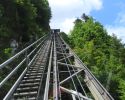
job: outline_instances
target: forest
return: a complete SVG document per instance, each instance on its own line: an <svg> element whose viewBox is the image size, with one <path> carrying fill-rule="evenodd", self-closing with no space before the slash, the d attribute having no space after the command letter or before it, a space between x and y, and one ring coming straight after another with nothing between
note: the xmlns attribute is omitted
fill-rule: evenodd
<svg viewBox="0 0 125 100"><path fill-rule="evenodd" d="M38 37L42 36L43 34L48 32L50 28L49 23L51 16L51 11L47 0L0 0L0 49L1 47L0 53L1 57L0 58L0 62L2 62L10 56L11 56L10 52L11 52L10 44L9 42L13 39L15 39L18 43L20 49L24 44L28 43L33 36Z"/></svg>
<svg viewBox="0 0 125 100"><path fill-rule="evenodd" d="M102 24L94 19L90 16L84 15L83 13L82 18L77 18L74 23L75 24L73 30L68 35L63 32L61 34L62 36L80 58L88 67L97 78L110 93L114 98L116 100L125 100L125 76L124 78L125 72L125 44L122 43L121 40L116 37L114 32L113 36L108 35L108 33ZM48 0L0 0L0 63L4 62L6 60L12 56L11 51L10 42L13 38L14 39L18 42L18 48L17 52L40 37L49 32L50 32L50 28L49 23L52 15L51 14L51 9L49 5ZM3 72L0 71L0 80L2 80L4 76ZM0 95L4 95L5 93L0 91ZM10 70L11 69L6 69L6 71ZM34 37L34 39L31 38Z"/></svg>
<svg viewBox="0 0 125 100"><path fill-rule="evenodd" d="M75 23L73 30L68 35L62 32L61 34L62 36L72 48L75 52L80 58L87 66L101 83L109 92L114 98L116 100L125 100L125 76L124 78L125 72L125 44L122 43L121 40L116 37L114 33L112 36L108 35L108 33L104 27L101 23L95 20L90 16L83 14L81 18L76 19L74 23Z"/></svg>
<svg viewBox="0 0 125 100"><path fill-rule="evenodd" d="M12 56L13 56L12 52L11 41L14 40L18 43L17 48L16 46L17 50L14 52L16 53L23 49L25 47L34 42L34 41L50 31L50 27L49 24L51 17L51 10L49 6L48 0L0 0L0 64L11 57ZM14 80L15 80L14 78L12 79L6 83L6 85L0 91L0 100L2 100L2 97L5 96L7 90L12 86ZM0 70L0 81L3 79L12 68L11 67L17 62L13 62L15 63L8 67L7 67L4 69ZM19 70L16 75L18 76L19 72Z"/></svg>

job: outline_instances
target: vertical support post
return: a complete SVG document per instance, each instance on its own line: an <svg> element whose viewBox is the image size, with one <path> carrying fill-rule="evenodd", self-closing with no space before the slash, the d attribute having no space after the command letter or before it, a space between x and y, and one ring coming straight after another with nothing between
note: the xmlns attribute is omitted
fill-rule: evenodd
<svg viewBox="0 0 125 100"><path fill-rule="evenodd" d="M28 55L28 51L27 49L25 53L26 63L26 67L28 67L29 59Z"/></svg>
<svg viewBox="0 0 125 100"><path fill-rule="evenodd" d="M72 99L75 100L76 100L75 95L74 94L70 94L72 95Z"/></svg>

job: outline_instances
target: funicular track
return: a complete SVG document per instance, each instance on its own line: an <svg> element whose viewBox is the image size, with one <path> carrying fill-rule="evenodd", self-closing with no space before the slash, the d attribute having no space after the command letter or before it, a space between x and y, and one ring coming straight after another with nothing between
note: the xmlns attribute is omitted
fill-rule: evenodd
<svg viewBox="0 0 125 100"><path fill-rule="evenodd" d="M31 44L31 47L35 45L35 49L34 49L24 58L27 66L26 67L15 83L4 98L4 100L114 100L112 97L100 83L90 71L81 61L78 57L70 48L60 36L59 34L59 30L52 30L52 33L47 36L46 36L41 39L37 40L35 43ZM14 71L13 71L0 83L0 87L2 87L7 80L14 74ZM9 58L12 60L9 60L0 65L0 69L1 69L17 57L18 53L15 57ZM35 55L30 60L30 54L35 51L36 49ZM17 70L19 66L20 65L17 65ZM28 47L26 50L27 51ZM25 48L24 51L25 53Z"/></svg>
<svg viewBox="0 0 125 100"><path fill-rule="evenodd" d="M36 58L34 63L29 67L23 79L20 83L18 87L13 95L13 99L28 99L33 100L38 99L40 95L40 91L41 85L43 85L42 83L45 71L46 64L47 60L50 47L51 41L52 40L47 40L42 48L42 49L39 53L39 54Z"/></svg>

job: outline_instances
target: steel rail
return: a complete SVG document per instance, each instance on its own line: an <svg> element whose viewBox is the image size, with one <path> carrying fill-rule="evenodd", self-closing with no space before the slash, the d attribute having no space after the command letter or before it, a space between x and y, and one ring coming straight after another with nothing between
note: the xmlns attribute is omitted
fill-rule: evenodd
<svg viewBox="0 0 125 100"><path fill-rule="evenodd" d="M41 94L40 93L42 85L43 77L44 77L45 67L44 68L42 74L43 72L43 74L41 78L40 84L37 97L37 100L40 100L41 98L40 99L41 95L40 97ZM42 59L42 61L45 56L45 53L46 53L47 53L47 57L48 56L51 43L51 40L48 40L48 44L46 45L45 52L44 54L43 52L43 56L44 55ZM47 62L46 60L45 64ZM50 37L49 36L49 38L50 38Z"/></svg>
<svg viewBox="0 0 125 100"><path fill-rule="evenodd" d="M50 80L51 69L52 65L51 66L52 62L52 58L53 48L53 43L52 41L51 48L50 56L49 60L48 69L46 82L44 95L44 99L42 100L48 100L48 96L50 83L49 84Z"/></svg>
<svg viewBox="0 0 125 100"><path fill-rule="evenodd" d="M53 68L53 74L54 72L53 77L53 99L55 100L59 100L59 94L60 90L59 92L58 80L57 75L58 77L57 66L57 59L56 48L55 37L55 33L54 35L54 51L53 49L54 55Z"/></svg>

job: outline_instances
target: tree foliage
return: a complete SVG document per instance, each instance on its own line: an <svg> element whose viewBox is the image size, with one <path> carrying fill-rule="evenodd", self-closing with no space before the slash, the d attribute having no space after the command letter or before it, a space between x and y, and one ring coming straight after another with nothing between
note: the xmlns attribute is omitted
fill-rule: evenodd
<svg viewBox="0 0 125 100"><path fill-rule="evenodd" d="M113 36L109 36L107 32L104 28L102 24L90 17L84 14L83 13L82 19L76 19L74 27L69 36L70 40L70 43L74 50L79 56L82 60L89 68L99 80L107 89L112 95L116 100L120 99L124 100L125 98L125 83L124 85L125 79L124 77L125 73L125 49L124 44L122 44L120 40L114 35Z"/></svg>
<svg viewBox="0 0 125 100"><path fill-rule="evenodd" d="M49 23L51 16L51 10L48 3L48 0L0 0L0 63L4 62L6 60L12 56L12 48L10 48L10 44L11 40L15 40L18 42L19 46L18 48L24 47L24 46L26 43L31 41L31 37L35 38L36 37L40 37L44 35L46 33L50 31ZM12 64L12 65L9 65L3 69L0 70L0 81L3 80L8 73L8 72L12 71L12 70L11 66L14 67L16 66L14 65L20 61L15 60ZM2 100L6 93L12 85L14 81L15 79L16 81L16 77L14 77L4 85L0 92L0 99ZM15 76L16 76L20 75L21 71L20 69ZM20 59L21 61L21 56ZM22 69L23 71L23 68Z"/></svg>
<svg viewBox="0 0 125 100"><path fill-rule="evenodd" d="M30 41L30 38L31 36L38 37L42 36L45 32L46 33L50 30L49 23L51 16L51 10L50 8L47 0L0 0L0 48L1 46L0 55L1 55L0 62L5 58L6 54L4 53L5 49L10 47L10 43L11 39L15 39L19 44L19 45L21 48L25 43Z"/></svg>
<svg viewBox="0 0 125 100"><path fill-rule="evenodd" d="M49 5L47 0L1 0L0 3L0 21L1 19L0 26L0 36L3 37L15 38L19 40L19 38L25 38L29 38L30 34L42 34L42 32L49 31L49 21L51 17L51 13ZM28 39L24 39L26 40Z"/></svg>

